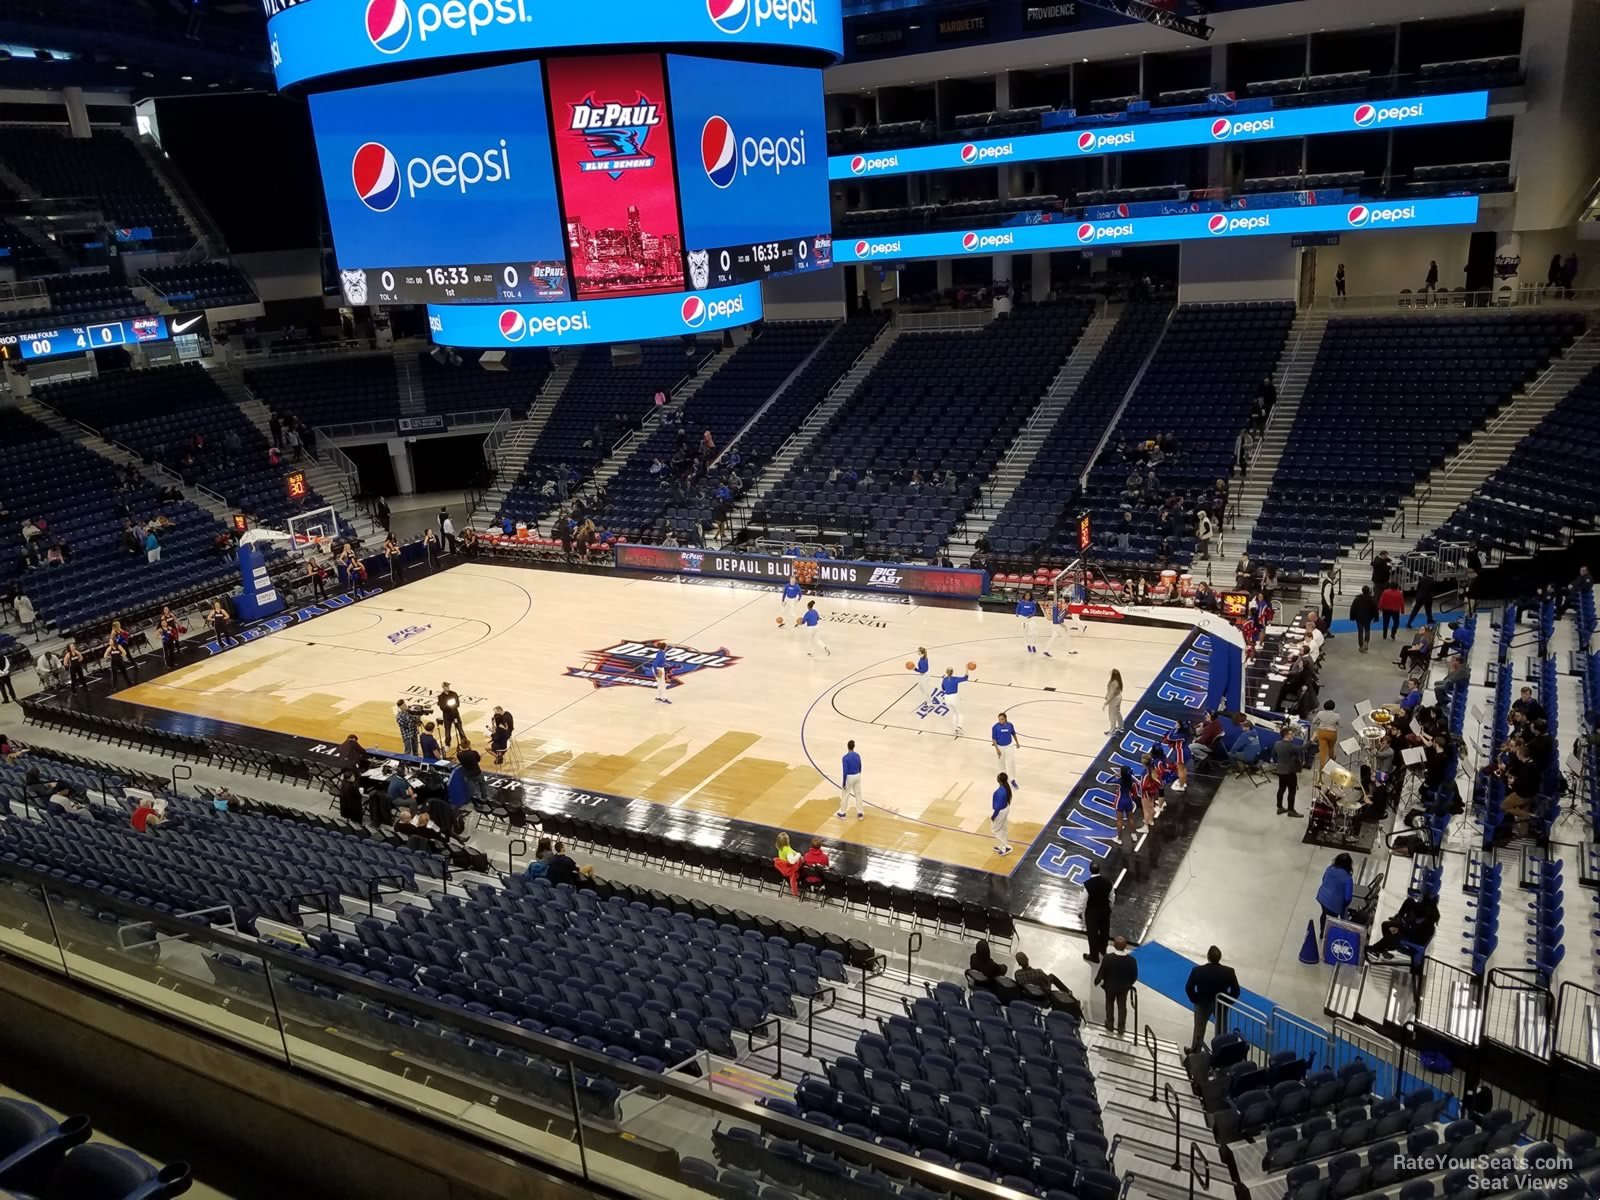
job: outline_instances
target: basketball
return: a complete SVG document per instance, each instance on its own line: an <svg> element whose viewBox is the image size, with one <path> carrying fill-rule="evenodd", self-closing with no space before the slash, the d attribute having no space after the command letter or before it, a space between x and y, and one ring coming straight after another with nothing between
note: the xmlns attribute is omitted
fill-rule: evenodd
<svg viewBox="0 0 1600 1200"><path fill-rule="evenodd" d="M975 671L977 667L977 663L973 661L969 661L966 665L967 672Z"/></svg>
<svg viewBox="0 0 1600 1200"><path fill-rule="evenodd" d="M776 622L779 627L783 626L785 622L783 617L780 616L776 618Z"/></svg>
<svg viewBox="0 0 1600 1200"><path fill-rule="evenodd" d="M916 669L914 662L908 661L905 663L905 667L908 671Z"/></svg>

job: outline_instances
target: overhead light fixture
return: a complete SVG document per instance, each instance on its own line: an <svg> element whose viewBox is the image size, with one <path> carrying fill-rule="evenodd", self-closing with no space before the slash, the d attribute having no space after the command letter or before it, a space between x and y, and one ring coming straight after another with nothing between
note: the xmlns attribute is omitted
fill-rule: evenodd
<svg viewBox="0 0 1600 1200"><path fill-rule="evenodd" d="M125 71L129 69L126 64L120 63L116 64L114 69L120 71Z"/></svg>
<svg viewBox="0 0 1600 1200"><path fill-rule="evenodd" d="M187 82L193 82L193 76L185 74L180 76L180 80Z"/></svg>

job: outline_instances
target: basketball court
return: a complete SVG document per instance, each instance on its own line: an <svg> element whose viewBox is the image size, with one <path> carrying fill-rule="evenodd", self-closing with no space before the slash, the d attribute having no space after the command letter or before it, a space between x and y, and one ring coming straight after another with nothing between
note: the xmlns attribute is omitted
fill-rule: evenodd
<svg viewBox="0 0 1600 1200"><path fill-rule="evenodd" d="M778 625L778 591L742 583L574 574L470 562L243 644L117 694L118 700L329 742L353 732L368 749L399 750L395 699L430 702L446 680L461 694L468 736L483 750L493 705L512 711L518 732L502 772L563 787L596 791L1008 875L1106 742L1102 699L1110 669L1121 670L1129 709L1184 641L1184 628L1105 623L1062 634L1051 658L1026 653L1018 619L969 604L850 593L816 596L829 657L810 658L807 635ZM1018 728L1021 743L1010 833L1014 855L996 857L987 826L998 764L988 731L1002 709ZM837 820L840 757L851 738L862 756L866 819ZM979 664L960 694L966 726L959 738L944 706L928 703L937 675ZM657 637L675 651L669 705L658 704L645 664ZM919 645L929 651L929 676L906 670ZM1049 625L1039 620L1041 649Z"/></svg>

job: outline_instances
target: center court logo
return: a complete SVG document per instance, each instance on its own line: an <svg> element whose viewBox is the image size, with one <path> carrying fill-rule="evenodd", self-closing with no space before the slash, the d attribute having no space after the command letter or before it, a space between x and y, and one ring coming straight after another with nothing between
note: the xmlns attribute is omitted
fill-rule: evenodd
<svg viewBox="0 0 1600 1200"><path fill-rule="evenodd" d="M398 54L407 47L415 30L421 42L426 43L429 37L441 29L465 32L474 39L483 31L492 27L531 23L532 19L526 9L526 0L444 0L443 4L431 2L418 4L414 20L408 0L369 0L365 12L366 34L374 48L386 55Z"/></svg>
<svg viewBox="0 0 1600 1200"><path fill-rule="evenodd" d="M648 667L659 647L649 641L625 641L604 649L587 653L585 666L565 668L563 676L587 680L597 689L622 686L652 688L656 685ZM667 687L680 687L687 677L701 670L727 668L741 661L741 657L730 655L725 647L712 652L704 652L688 647L668 645L666 649Z"/></svg>
<svg viewBox="0 0 1600 1200"><path fill-rule="evenodd" d="M818 25L815 0L706 0L707 13L714 26L721 32L731 36L743 33L749 25L753 16L757 29L769 21L781 22L792 30L798 25Z"/></svg>

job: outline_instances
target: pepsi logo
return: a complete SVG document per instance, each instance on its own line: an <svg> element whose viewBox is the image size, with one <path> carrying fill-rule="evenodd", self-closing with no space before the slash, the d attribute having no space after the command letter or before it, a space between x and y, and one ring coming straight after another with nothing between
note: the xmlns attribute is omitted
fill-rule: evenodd
<svg viewBox="0 0 1600 1200"><path fill-rule="evenodd" d="M960 157L963 163L970 163L976 160L978 153L977 147L973 144L969 143L962 146L960 152Z"/></svg>
<svg viewBox="0 0 1600 1200"><path fill-rule="evenodd" d="M1086 222L1079 225L1077 229L1077 240L1081 243L1086 243L1092 241L1095 235L1095 226L1091 223Z"/></svg>
<svg viewBox="0 0 1600 1200"><path fill-rule="evenodd" d="M1228 218L1223 214L1214 214L1208 221L1207 226L1209 232L1214 235L1224 233L1228 227Z"/></svg>
<svg viewBox="0 0 1600 1200"><path fill-rule="evenodd" d="M733 183L738 170L737 147L737 138L729 122L720 115L713 115L706 121L701 133L701 150L703 167L710 182L719 189L725 189Z"/></svg>
<svg viewBox="0 0 1600 1200"><path fill-rule="evenodd" d="M854 252L857 257L865 257L870 249L870 243L865 240L859 240L855 243Z"/></svg>
<svg viewBox="0 0 1600 1200"><path fill-rule="evenodd" d="M1355 109L1352 118L1355 125L1359 127L1365 127L1373 124L1377 116L1377 109L1371 104L1360 104Z"/></svg>
<svg viewBox="0 0 1600 1200"><path fill-rule="evenodd" d="M850 169L853 174L861 174L866 168L866 160L864 156L856 155L851 160L850 165Z"/></svg>
<svg viewBox="0 0 1600 1200"><path fill-rule="evenodd" d="M1081 151L1087 151L1093 148L1095 144L1095 135L1091 132L1086 131L1078 136L1077 143L1077 148Z"/></svg>
<svg viewBox="0 0 1600 1200"><path fill-rule="evenodd" d="M376 212L386 212L393 208L399 199L402 180L397 161L389 149L378 142L368 142L358 148L352 162L352 179L358 197L369 210Z"/></svg>
<svg viewBox="0 0 1600 1200"><path fill-rule="evenodd" d="M1351 207L1347 213L1347 223L1355 228L1365 225L1369 218L1369 210L1367 206L1358 204Z"/></svg>
<svg viewBox="0 0 1600 1200"><path fill-rule="evenodd" d="M503 339L510 342L521 341L527 331L527 322L521 313L512 309L506 309L500 315L498 321L499 332Z"/></svg>
<svg viewBox="0 0 1600 1200"><path fill-rule="evenodd" d="M685 325L690 328L697 328L704 323L707 315L707 307L705 301L698 296L688 296L681 304L681 316Z"/></svg>
<svg viewBox="0 0 1600 1200"><path fill-rule="evenodd" d="M976 248L979 240L977 234L973 232L968 232L962 236L961 244L964 251L970 251Z"/></svg>
<svg viewBox="0 0 1600 1200"><path fill-rule="evenodd" d="M405 48L411 39L413 24L411 12L405 0L369 0L365 14L366 32L374 48L385 54L396 54Z"/></svg>
<svg viewBox="0 0 1600 1200"><path fill-rule="evenodd" d="M706 0L707 12L713 24L723 33L731 35L741 33L749 23L751 5L750 0Z"/></svg>
<svg viewBox="0 0 1600 1200"><path fill-rule="evenodd" d="M1119 203L1116 207L1118 218L1126 218L1129 214L1129 210L1127 204L1123 203Z"/></svg>
<svg viewBox="0 0 1600 1200"><path fill-rule="evenodd" d="M1215 139L1221 139L1227 137L1231 129L1231 123L1229 119L1225 118L1219 118L1213 122L1211 129L1211 136Z"/></svg>

